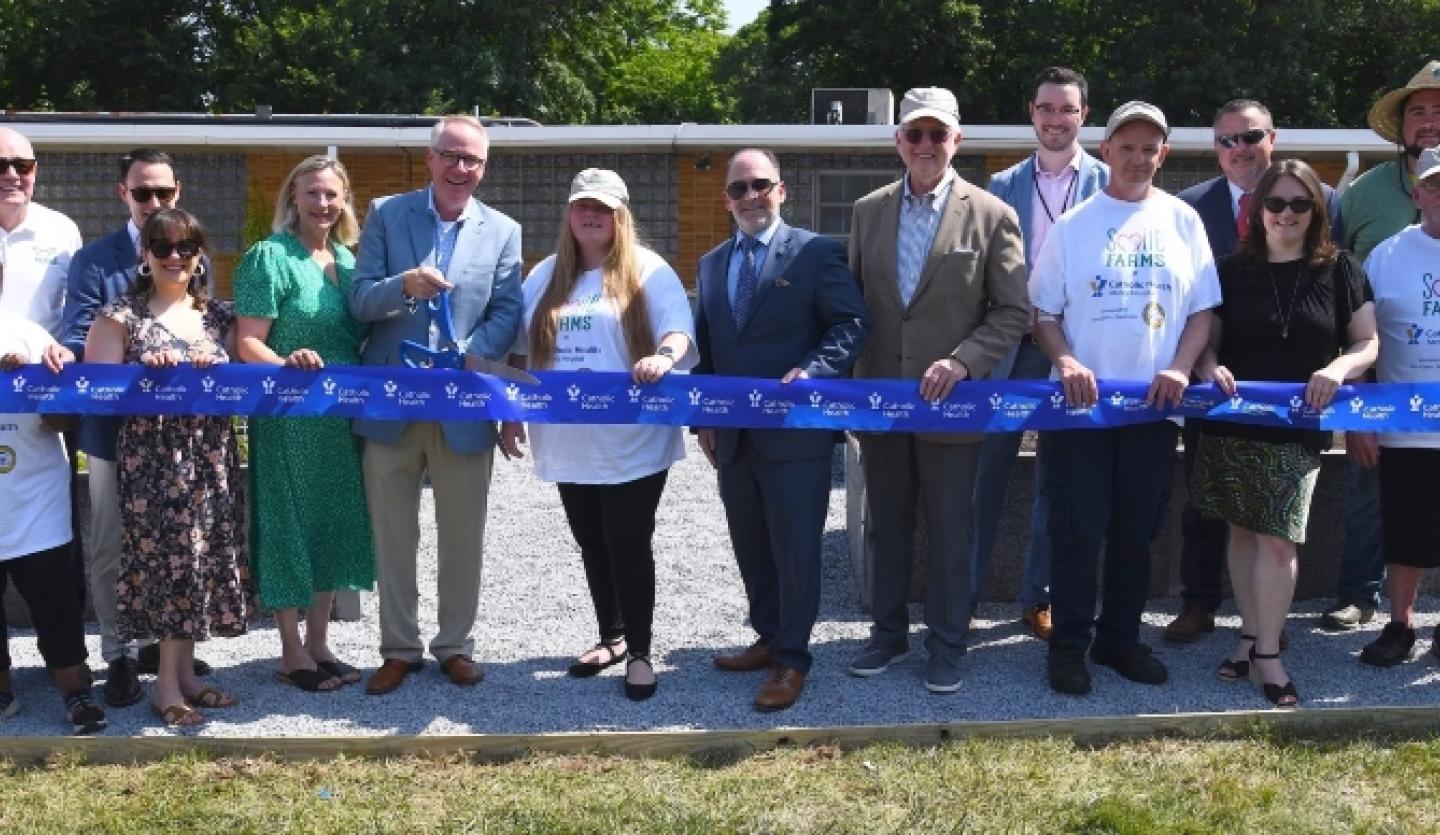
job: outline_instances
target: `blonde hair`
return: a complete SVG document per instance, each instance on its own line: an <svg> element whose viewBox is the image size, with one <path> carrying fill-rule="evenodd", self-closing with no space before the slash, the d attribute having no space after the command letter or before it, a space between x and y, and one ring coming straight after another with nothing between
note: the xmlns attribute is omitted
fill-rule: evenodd
<svg viewBox="0 0 1440 835"><path fill-rule="evenodd" d="M630 362L653 353L656 345L648 310L643 298L639 246L632 216L625 204L614 208L614 236L602 268L602 298L613 302L619 312ZM535 310L530 327L530 358L535 367L548 368L553 362L559 328L560 311L572 293L577 278L584 270L569 221L572 202L566 208L557 242L551 279Z"/></svg>
<svg viewBox="0 0 1440 835"><path fill-rule="evenodd" d="M360 229L353 203L353 193L347 171L339 160L323 155L314 155L303 160L292 169L286 177L278 193L271 231L277 233L288 232L298 235L299 212L295 205L295 193L298 179L304 175L325 170L332 170L341 181L344 191L339 219L330 232L332 238L347 247L352 247L359 241Z"/></svg>

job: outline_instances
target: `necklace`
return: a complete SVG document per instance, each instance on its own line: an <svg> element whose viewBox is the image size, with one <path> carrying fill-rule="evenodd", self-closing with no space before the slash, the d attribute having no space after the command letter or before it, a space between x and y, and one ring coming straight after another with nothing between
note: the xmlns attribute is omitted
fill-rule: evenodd
<svg viewBox="0 0 1440 835"><path fill-rule="evenodd" d="M1288 339L1289 326L1296 302L1298 298L1299 286L1299 271L1298 267L1295 271L1295 279L1293 283L1288 308L1283 309L1283 319L1281 323L1281 333L1282 339ZM1272 286L1272 291L1278 319L1281 315L1282 309L1276 276L1277 268L1273 263L1268 271ZM1290 266L1286 265L1287 273Z"/></svg>

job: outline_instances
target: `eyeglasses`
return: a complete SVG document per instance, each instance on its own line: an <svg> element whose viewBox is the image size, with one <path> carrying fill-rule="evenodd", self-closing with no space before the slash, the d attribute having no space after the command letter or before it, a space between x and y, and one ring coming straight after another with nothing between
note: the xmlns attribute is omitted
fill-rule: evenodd
<svg viewBox="0 0 1440 835"><path fill-rule="evenodd" d="M1048 103L1032 105L1034 111L1048 116L1052 116L1057 114L1072 117L1080 115L1081 109L1070 105L1066 105L1058 108Z"/></svg>
<svg viewBox="0 0 1440 835"><path fill-rule="evenodd" d="M1226 149L1236 149L1242 143L1252 146L1258 144L1271 134L1270 130L1256 128L1237 133L1216 135L1216 142Z"/></svg>
<svg viewBox="0 0 1440 835"><path fill-rule="evenodd" d="M1296 198L1288 199L1277 197L1266 197L1261 201L1265 210L1272 214L1281 214L1288 206L1295 215L1310 213L1314 206L1314 201L1310 198Z"/></svg>
<svg viewBox="0 0 1440 835"><path fill-rule="evenodd" d="M168 203L174 199L178 191L177 187L169 186L167 187L127 187L127 192L136 203L149 203L153 197L163 203Z"/></svg>
<svg viewBox="0 0 1440 835"><path fill-rule="evenodd" d="M199 254L201 247L200 242L191 238L177 242L163 241L152 241L149 245L149 251L156 259L165 259L176 253L185 258L192 258Z"/></svg>
<svg viewBox="0 0 1440 835"><path fill-rule="evenodd" d="M751 180L739 180L729 183L725 188L726 193L732 200L739 200L744 198L752 191L761 197L767 195L780 183L766 178L756 178Z"/></svg>
<svg viewBox="0 0 1440 835"><path fill-rule="evenodd" d="M454 168L458 166L465 171L473 171L482 168L486 162L485 158L453 151L444 151L432 148L433 152L441 159L447 168Z"/></svg>
<svg viewBox="0 0 1440 835"><path fill-rule="evenodd" d="M13 169L15 173L20 176L26 176L32 173L36 166L36 161L34 158L12 157L0 158L0 173Z"/></svg>
<svg viewBox="0 0 1440 835"><path fill-rule="evenodd" d="M938 145L946 141L953 134L949 128L934 128L927 130L919 128L909 128L902 131L902 135L910 145L919 145L924 137L928 136L932 144Z"/></svg>

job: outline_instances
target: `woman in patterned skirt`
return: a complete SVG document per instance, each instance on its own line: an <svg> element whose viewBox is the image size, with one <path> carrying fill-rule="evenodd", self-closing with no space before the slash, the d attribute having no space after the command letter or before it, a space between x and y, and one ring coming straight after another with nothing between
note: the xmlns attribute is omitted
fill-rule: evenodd
<svg viewBox="0 0 1440 835"><path fill-rule="evenodd" d="M157 639L160 643L159 667L152 694L153 707L169 726L192 726L204 721L197 708L223 708L237 704L233 696L202 684L193 671L194 643L213 634L229 637L244 634L249 611L248 574L241 521L242 492L238 454L229 417L136 415L125 418L119 433L117 463L123 538L117 593L117 630L120 640ZM233 348L233 315L228 304L206 298L200 258L206 240L197 219L180 209L162 209L150 217L141 233L143 260L131 292L101 309L86 339L86 360L97 363L140 363L153 368L169 368L185 363L202 368L229 361Z"/></svg>
<svg viewBox="0 0 1440 835"><path fill-rule="evenodd" d="M1263 175L1251 196L1240 248L1218 264L1223 300L1216 314L1208 346L1195 367L1200 379L1214 381L1227 395L1244 394L1244 381L1305 382L1304 408L1317 411L1328 406L1337 388L1375 362L1377 349L1373 297L1359 262L1333 245L1321 182L1310 167L1299 160L1280 160ZM1320 453L1330 445L1330 433L1207 421L1203 426L1190 494L1198 511L1229 522L1228 566L1242 622L1240 640L1216 673L1224 681L1258 680L1268 701L1279 707L1295 707L1300 699L1280 660L1279 641L1294 593L1298 543L1304 542L1310 502L1320 466Z"/></svg>
<svg viewBox="0 0 1440 835"><path fill-rule="evenodd" d="M251 526L253 558L260 604L275 610L281 645L278 680L310 692L327 691L359 680L358 670L334 657L326 639L335 589L369 590L374 583L375 559L360 462L361 447L345 418L257 418L251 421ZM338 160L314 155L300 162L288 175L277 199L272 236L250 248L235 273L238 352L243 361L315 370L328 364L357 365L366 328L350 316L346 303L355 261L349 248L359 236L347 173ZM302 640L299 621L303 609L306 629Z"/></svg>

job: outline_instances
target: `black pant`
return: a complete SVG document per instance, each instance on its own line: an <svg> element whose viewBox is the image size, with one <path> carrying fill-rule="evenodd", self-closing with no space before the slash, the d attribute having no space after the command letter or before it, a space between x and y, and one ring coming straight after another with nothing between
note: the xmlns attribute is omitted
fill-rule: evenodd
<svg viewBox="0 0 1440 835"><path fill-rule="evenodd" d="M37 637L38 648L48 670L56 670L71 667L84 662L87 656L84 640L83 605L73 582L71 544L67 543L47 550L0 562L0 670L9 670L12 664L8 648L8 630L3 600L8 580L12 580L30 612Z"/></svg>
<svg viewBox="0 0 1440 835"><path fill-rule="evenodd" d="M1213 613L1218 609L1224 598L1223 575L1227 560L1227 524L1222 520L1202 515L1188 500L1188 485L1198 452L1200 431L1196 423L1188 421L1183 431L1184 445L1184 472L1187 489L1187 500L1182 512L1182 554L1181 567L1182 593L1186 605L1196 606Z"/></svg>
<svg viewBox="0 0 1440 835"><path fill-rule="evenodd" d="M655 594L655 568L652 543L656 512L669 470L665 470L626 483L600 485L561 483L557 485L571 531L579 546L602 642L624 637L631 654L647 656L650 652Z"/></svg>

